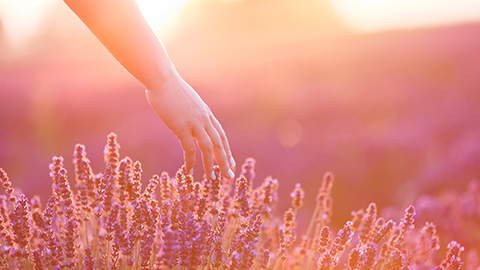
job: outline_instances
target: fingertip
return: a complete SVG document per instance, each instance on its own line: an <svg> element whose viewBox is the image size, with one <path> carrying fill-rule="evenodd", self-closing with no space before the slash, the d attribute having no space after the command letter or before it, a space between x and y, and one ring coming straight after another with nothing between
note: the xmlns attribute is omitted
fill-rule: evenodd
<svg viewBox="0 0 480 270"><path fill-rule="evenodd" d="M188 174L193 175L194 160L191 160L193 159L187 157L187 156L184 157L185 161L185 165L184 163L185 168L185 172L190 173Z"/></svg>
<svg viewBox="0 0 480 270"><path fill-rule="evenodd" d="M235 177L235 176L232 170L230 169L229 168L228 173L229 179L231 179Z"/></svg>
<svg viewBox="0 0 480 270"><path fill-rule="evenodd" d="M193 169L195 161L195 145L192 139L188 139L188 138L184 136L180 136L179 139L180 144L183 149L184 162L185 170L186 174L188 172L191 176L193 173Z"/></svg>

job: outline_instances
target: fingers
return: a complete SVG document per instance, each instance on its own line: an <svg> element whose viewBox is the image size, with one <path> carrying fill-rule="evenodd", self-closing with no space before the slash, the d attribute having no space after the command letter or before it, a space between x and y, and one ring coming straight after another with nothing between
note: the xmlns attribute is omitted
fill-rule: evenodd
<svg viewBox="0 0 480 270"><path fill-rule="evenodd" d="M222 141L225 152L231 168L235 169L236 165L235 161L232 155L228 141L225 133L218 120L213 116L211 116L211 120L220 137Z"/></svg>
<svg viewBox="0 0 480 270"><path fill-rule="evenodd" d="M191 134L183 134L177 137L179 140L182 148L184 152L185 168L186 172L191 174L195 161L195 153L196 147Z"/></svg>
<svg viewBox="0 0 480 270"><path fill-rule="evenodd" d="M206 176L210 178L215 178L215 176L213 172L214 158L213 150L214 146L211 139L210 138L204 128L200 130L195 130L193 134L197 141L197 143L201 151L204 168Z"/></svg>
<svg viewBox="0 0 480 270"><path fill-rule="evenodd" d="M224 142L221 138L218 131L212 126L210 126L206 128L206 130L211 139L213 146L213 153L223 175L228 178L233 178L234 174L230 166L229 160L227 156L227 153L224 147Z"/></svg>
<svg viewBox="0 0 480 270"><path fill-rule="evenodd" d="M213 171L214 161L216 161L223 176L230 179L234 177L235 162L232 156L226 135L218 120L211 114L205 127L197 127L193 129L193 132L184 132L177 136L184 151L185 168L186 172L191 173L195 162L195 143L193 139L195 139L201 151L202 158L204 169L206 176L213 179L216 177Z"/></svg>

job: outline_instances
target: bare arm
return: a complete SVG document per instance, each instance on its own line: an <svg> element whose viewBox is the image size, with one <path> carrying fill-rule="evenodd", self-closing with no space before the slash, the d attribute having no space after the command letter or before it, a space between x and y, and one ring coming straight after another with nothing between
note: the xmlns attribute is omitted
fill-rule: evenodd
<svg viewBox="0 0 480 270"><path fill-rule="evenodd" d="M165 52L161 43L155 34L148 25L134 0L63 0L77 15L118 61L136 78L147 88L152 88L158 83L164 82L166 78L175 75L175 71Z"/></svg>
<svg viewBox="0 0 480 270"><path fill-rule="evenodd" d="M152 108L177 137L184 151L184 158L187 171L191 170L195 161L195 139L201 151L205 172L208 177L213 175L214 158L219 165L223 175L229 178L233 177L233 169L235 165L224 130L207 106L200 97L178 74L171 63L160 41L145 20L134 0L63 0L71 9L121 64L126 69L145 86L147 98Z"/></svg>

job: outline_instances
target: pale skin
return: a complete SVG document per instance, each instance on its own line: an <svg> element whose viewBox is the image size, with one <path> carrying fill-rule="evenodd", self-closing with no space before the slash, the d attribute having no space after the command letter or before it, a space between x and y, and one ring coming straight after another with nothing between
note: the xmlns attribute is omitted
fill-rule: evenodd
<svg viewBox="0 0 480 270"><path fill-rule="evenodd" d="M230 178L234 177L235 162L232 155L226 135L222 127L209 108L192 87L187 84L176 71L168 57L162 44L145 20L134 0L63 0L83 22L125 69L144 85L148 102L152 108L165 124L177 137L184 152L185 168L187 172L191 172L195 162L195 140L201 152L205 174L212 178L216 178L213 172L214 160L218 164L223 176Z"/></svg>

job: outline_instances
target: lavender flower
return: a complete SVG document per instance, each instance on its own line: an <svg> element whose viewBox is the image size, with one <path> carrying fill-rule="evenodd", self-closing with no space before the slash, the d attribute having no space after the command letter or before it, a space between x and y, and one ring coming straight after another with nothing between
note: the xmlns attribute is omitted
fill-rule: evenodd
<svg viewBox="0 0 480 270"><path fill-rule="evenodd" d="M160 177L161 193L161 197L163 201L167 201L173 199L172 192L173 192L172 187L171 181L168 173L164 172L163 171Z"/></svg>
<svg viewBox="0 0 480 270"><path fill-rule="evenodd" d="M316 208L306 234L297 230L297 211L304 203L305 191L297 184L291 194L292 206L281 219L273 210L278 199L278 180L268 177L254 189L255 161L248 158L242 168L242 173L233 186L231 181L221 177L219 167L214 168L215 180L206 178L200 184L182 166L172 179L166 172L153 176L143 191L141 186L142 168L140 162L133 162L129 157L120 159L116 134L110 134L104 152L106 167L103 173L94 174L83 145L75 145L74 158L76 189L72 190L61 157L54 157L49 169L52 180L52 194L43 209L38 198L27 200L26 195L11 196L13 189L5 171L0 168L0 182L6 190L6 195L0 195L0 269L195 269L323 269L327 270L342 269L354 270L383 269L389 270L424 269L449 270L458 269L465 264L467 270L479 268L478 254L474 248L476 234L468 234L471 242L464 247L454 241L450 242L445 258L442 262L433 254L441 247L439 237L442 233L434 223L427 222L421 230L415 230L416 209L409 206L399 224L377 216L379 211L373 202L367 209L352 212L353 217L332 237L329 223L332 216L332 173L325 174L317 195ZM437 202L428 209L434 209L438 205L456 212L456 217L444 216L440 224L461 220L475 229L480 212L475 207L480 205L479 184L473 181L463 197L452 196L442 204ZM464 249L469 252L465 263L460 256ZM425 213L425 202L418 215L419 220ZM157 198L156 189L159 185L161 196ZM298 235L303 241L296 241Z"/></svg>
<svg viewBox="0 0 480 270"><path fill-rule="evenodd" d="M434 270L455 270L460 269L463 264L461 260L459 254L465 249L460 244L455 241L453 241L448 244L448 250L445 258L440 265L436 266Z"/></svg>
<svg viewBox="0 0 480 270"><path fill-rule="evenodd" d="M325 252L330 242L330 234L331 232L329 227L328 226L324 226L321 230L319 239L318 243L318 247L317 249L321 254Z"/></svg>
<svg viewBox="0 0 480 270"><path fill-rule="evenodd" d="M235 194L235 205L238 210L239 214L245 218L249 216L251 203L249 200L248 191L248 185L247 181L249 181L244 176L240 176L237 180L237 182Z"/></svg>
<svg viewBox="0 0 480 270"><path fill-rule="evenodd" d="M16 204L14 210L9 213L10 226L13 232L13 240L17 245L17 250L22 250L26 247L29 242L30 233L30 223L27 202L26 196L22 194L18 199L17 197Z"/></svg>
<svg viewBox="0 0 480 270"><path fill-rule="evenodd" d="M11 189L11 181L10 181L8 176L6 172L1 168L0 169L0 181L2 185L2 186L5 190L5 193L10 196L13 192L14 191L12 187Z"/></svg>
<svg viewBox="0 0 480 270"><path fill-rule="evenodd" d="M253 181L255 177L255 168L256 160L252 158L247 158L242 166L242 171L241 175L244 176L247 181L247 185L250 186Z"/></svg>
<svg viewBox="0 0 480 270"><path fill-rule="evenodd" d="M303 205L304 191L301 187L300 183L296 183L294 191L291 192L290 197L292 198L292 202L291 204L294 209L297 210Z"/></svg>
<svg viewBox="0 0 480 270"><path fill-rule="evenodd" d="M361 224L360 233L360 239L364 244L368 241L371 236L371 235L374 230L374 226L377 216L377 208L375 203L370 203L366 211L366 213L363 217Z"/></svg>
<svg viewBox="0 0 480 270"><path fill-rule="evenodd" d="M118 166L119 160L119 152L120 146L117 141L117 135L113 133L110 133L107 137L107 145L105 146L104 153L104 158L107 165L111 165L111 167L115 168Z"/></svg>

